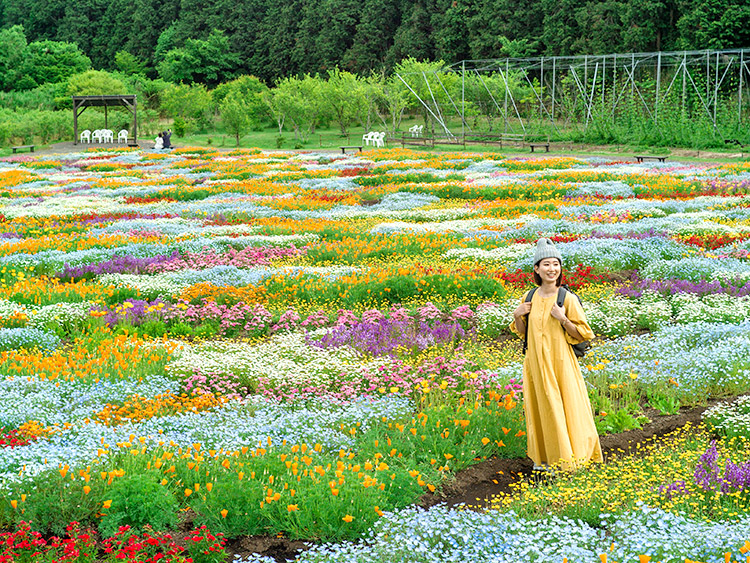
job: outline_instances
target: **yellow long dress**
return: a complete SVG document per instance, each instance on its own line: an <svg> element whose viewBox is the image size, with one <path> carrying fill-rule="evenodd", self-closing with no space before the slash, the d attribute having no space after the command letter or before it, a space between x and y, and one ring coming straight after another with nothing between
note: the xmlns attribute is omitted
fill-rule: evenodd
<svg viewBox="0 0 750 563"><path fill-rule="evenodd" d="M523 401L527 427L528 455L537 466L546 463L570 470L590 461L602 462L603 457L588 395L578 362L570 345L582 342L571 337L550 313L558 295L542 297L537 289L532 298L531 312L527 318L528 330L528 340L523 372ZM591 340L594 336L577 297L568 291L564 303L567 318L573 323L584 340ZM512 331L523 338L513 322L510 327Z"/></svg>

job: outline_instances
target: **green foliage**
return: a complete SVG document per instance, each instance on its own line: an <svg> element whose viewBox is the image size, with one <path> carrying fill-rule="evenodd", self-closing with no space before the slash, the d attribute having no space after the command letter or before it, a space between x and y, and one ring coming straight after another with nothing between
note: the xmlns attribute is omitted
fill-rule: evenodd
<svg viewBox="0 0 750 563"><path fill-rule="evenodd" d="M7 91L16 89L17 82L20 78L20 68L23 62L24 53L27 47L27 40L22 26L17 25L6 29L0 30L0 90Z"/></svg>
<svg viewBox="0 0 750 563"><path fill-rule="evenodd" d="M177 322L169 327L168 331L171 336L177 337L181 337L192 336L194 332L193 328L185 322Z"/></svg>
<svg viewBox="0 0 750 563"><path fill-rule="evenodd" d="M286 78L280 81L272 92L272 97L269 101L272 113L278 121L279 115L283 116L281 121L288 120L291 124L295 134L295 140L305 142L313 132L327 106L324 96L323 86L324 82L318 77L306 75L302 78Z"/></svg>
<svg viewBox="0 0 750 563"><path fill-rule="evenodd" d="M106 537L113 536L120 526L128 525L137 530L141 530L146 526L150 526L157 531L162 531L175 526L178 519L177 513L178 505L176 499L169 489L159 484L161 477L160 473L141 468L140 471L115 479L107 492L112 502L110 508L105 510L99 526L100 533Z"/></svg>
<svg viewBox="0 0 750 563"><path fill-rule="evenodd" d="M89 70L82 73L76 74L69 77L64 91L60 97L56 98L56 105L60 108L72 108L72 103L71 96L108 95L128 94L132 93L122 80L119 79L109 72L97 70Z"/></svg>
<svg viewBox="0 0 750 563"><path fill-rule="evenodd" d="M648 405L656 409L663 415L669 415L678 414L681 404L680 400L675 395L666 393L661 393L657 391L647 392L648 401Z"/></svg>
<svg viewBox="0 0 750 563"><path fill-rule="evenodd" d="M136 289L128 287L124 287L120 288L116 288L112 293L113 294L105 298L105 303L108 305L117 305L127 300L138 299L142 298L141 292Z"/></svg>
<svg viewBox="0 0 750 563"><path fill-rule="evenodd" d="M11 485L7 494L2 495L0 502L0 522L6 526L24 521L31 522L34 529L45 534L64 535L66 526L74 520L85 526L95 525L95 515L101 506L98 495L94 491L86 495L83 488L86 484L82 479L72 480L66 468L61 471L55 470L44 472L34 477L34 489L27 492L25 486L18 484ZM19 498L24 492L28 495L23 513L12 508L9 502L11 498Z"/></svg>
<svg viewBox="0 0 750 563"><path fill-rule="evenodd" d="M118 51L115 55L115 66L120 72L126 75L145 75L146 71L146 63L136 56L127 51Z"/></svg>
<svg viewBox="0 0 750 563"><path fill-rule="evenodd" d="M20 67L20 78L15 85L16 89L31 89L43 84L60 82L73 75L88 70L91 66L91 61L75 44L70 43L45 40L30 43L24 51L23 61Z"/></svg>
<svg viewBox="0 0 750 563"><path fill-rule="evenodd" d="M36 138L46 143L52 140L72 136L72 126L69 114L57 111L41 110L23 110L16 112L5 110L0 110L0 144L27 144L34 143Z"/></svg>
<svg viewBox="0 0 750 563"><path fill-rule="evenodd" d="M250 128L251 122L249 106L245 100L239 93L234 92L230 92L222 101L220 105L220 111L222 122L227 132L235 136L237 148L240 144L240 138L245 135Z"/></svg>
<svg viewBox="0 0 750 563"><path fill-rule="evenodd" d="M215 337L218 333L220 329L218 322L214 321L206 321L195 328L194 332L194 336L199 339L211 339Z"/></svg>
<svg viewBox="0 0 750 563"><path fill-rule="evenodd" d="M172 82L200 83L210 85L215 85L233 76L239 65L239 59L229 46L229 41L222 31L214 29L206 40L196 39L187 39L182 47L170 49L166 54L164 60L157 65L160 76L165 80Z"/></svg>
<svg viewBox="0 0 750 563"><path fill-rule="evenodd" d="M367 114L367 102L363 83L354 74L340 70L338 68L328 71L328 79L322 85L322 93L329 107L334 119L339 125L342 137L347 135L347 128L353 124L363 113Z"/></svg>
<svg viewBox="0 0 750 563"><path fill-rule="evenodd" d="M181 84L170 86L162 92L162 107L167 114L176 120L181 119L180 132L175 125L175 132L181 137L197 129L203 129L209 124L212 101L210 93L203 84Z"/></svg>
<svg viewBox="0 0 750 563"><path fill-rule="evenodd" d="M629 430L642 428L642 424L648 422L648 419L644 416L633 415L628 409L623 408L615 412L607 412L604 416L596 417L595 422L598 434L615 433L620 433Z"/></svg>
<svg viewBox="0 0 750 563"><path fill-rule="evenodd" d="M160 320L155 319L151 319L140 325L139 332L152 337L161 337L167 332L167 328L164 322Z"/></svg>

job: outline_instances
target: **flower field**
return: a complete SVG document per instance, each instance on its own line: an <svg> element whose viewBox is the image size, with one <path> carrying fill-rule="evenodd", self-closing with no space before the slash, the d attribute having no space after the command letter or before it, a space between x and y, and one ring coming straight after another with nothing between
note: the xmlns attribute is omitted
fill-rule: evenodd
<svg viewBox="0 0 750 563"><path fill-rule="evenodd" d="M89 529L113 562L124 540L164 546L165 561L188 557L162 534L186 524L224 538L264 535L312 541L298 562L407 561L750 562L750 201L750 164L638 164L594 158L504 158L499 155L378 150L352 155L182 148L166 154L121 149L0 160L0 529L5 532L0 561L55 560L54 549L70 553L65 560L93 560ZM525 457L520 342L509 334L512 312L532 282L530 264L535 243L542 236L551 238L565 259L566 283L578 293L597 338L581 363L600 434L639 428L652 417L726 398L704 414L704 421L591 468L550 481L521 478L483 510L417 507L423 494L438 492L462 469L493 457ZM69 538L24 560L12 542L36 534ZM274 561L265 555L247 555L242 562Z"/></svg>

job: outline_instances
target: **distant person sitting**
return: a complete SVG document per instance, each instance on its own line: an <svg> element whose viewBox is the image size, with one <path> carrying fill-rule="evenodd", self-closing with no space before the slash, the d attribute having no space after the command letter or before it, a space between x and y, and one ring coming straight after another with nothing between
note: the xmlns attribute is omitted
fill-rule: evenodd
<svg viewBox="0 0 750 563"><path fill-rule="evenodd" d="M173 148L170 141L172 132L169 128L168 130L164 132L161 134L163 139L163 148L165 149L169 149Z"/></svg>
<svg viewBox="0 0 750 563"><path fill-rule="evenodd" d="M159 133L155 140L154 150L162 150L164 147L164 142L163 138L162 133Z"/></svg>

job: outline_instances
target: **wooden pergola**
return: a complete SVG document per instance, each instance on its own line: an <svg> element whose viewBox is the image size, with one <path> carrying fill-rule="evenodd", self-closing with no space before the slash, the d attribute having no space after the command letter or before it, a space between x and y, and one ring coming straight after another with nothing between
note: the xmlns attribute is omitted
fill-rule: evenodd
<svg viewBox="0 0 750 563"><path fill-rule="evenodd" d="M137 101L135 95L100 95L98 96L72 96L74 117L74 145L78 143L79 139L78 134L78 118L87 107L104 107L105 123L105 129L108 128L108 107L125 107L130 110L133 116L133 126L132 137L129 136L128 143L129 146L137 146Z"/></svg>

